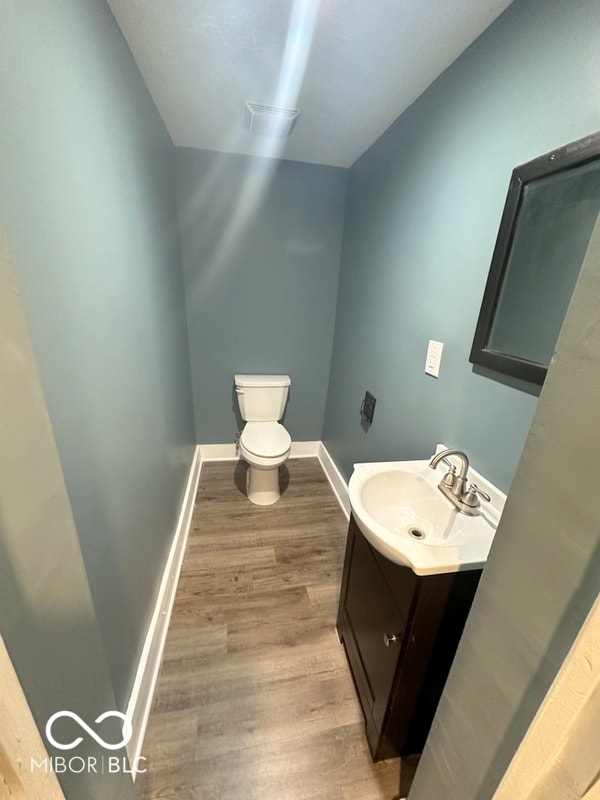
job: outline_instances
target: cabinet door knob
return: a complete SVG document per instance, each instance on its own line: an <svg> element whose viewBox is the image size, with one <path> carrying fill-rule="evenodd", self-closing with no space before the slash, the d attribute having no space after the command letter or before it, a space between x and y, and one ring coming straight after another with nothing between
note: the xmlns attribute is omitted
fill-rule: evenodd
<svg viewBox="0 0 600 800"><path fill-rule="evenodd" d="M399 641L399 637L395 634L388 635L386 632L383 636L384 646L389 647L391 643L395 643Z"/></svg>

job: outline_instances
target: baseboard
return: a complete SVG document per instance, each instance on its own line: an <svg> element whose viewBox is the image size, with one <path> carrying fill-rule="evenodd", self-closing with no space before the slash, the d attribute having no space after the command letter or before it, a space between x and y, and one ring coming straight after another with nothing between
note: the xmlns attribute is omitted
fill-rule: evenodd
<svg viewBox="0 0 600 800"><path fill-rule="evenodd" d="M200 444L199 446L202 462L209 461L230 461L239 459L236 443L228 443L226 444Z"/></svg>
<svg viewBox="0 0 600 800"><path fill-rule="evenodd" d="M235 443L228 444L199 444L202 461L230 461L239 459L239 454ZM291 458L312 457L317 457L319 452L320 442L316 441L292 441L290 456Z"/></svg>
<svg viewBox="0 0 600 800"><path fill-rule="evenodd" d="M347 518L349 518L351 510L348 491L348 486L324 444L320 441L319 446L318 457L322 467L328 479L334 493L339 503Z"/></svg>
<svg viewBox="0 0 600 800"><path fill-rule="evenodd" d="M163 574L154 611L147 634L126 713L127 717L132 724L133 735L127 746L127 750L134 782L142 754L142 748L162 658L169 622L191 522L202 462L201 447L196 447L189 474L178 522Z"/></svg>
<svg viewBox="0 0 600 800"><path fill-rule="evenodd" d="M301 441L299 442L292 442L290 457L292 458L313 457L317 457L319 452L320 442L318 441Z"/></svg>

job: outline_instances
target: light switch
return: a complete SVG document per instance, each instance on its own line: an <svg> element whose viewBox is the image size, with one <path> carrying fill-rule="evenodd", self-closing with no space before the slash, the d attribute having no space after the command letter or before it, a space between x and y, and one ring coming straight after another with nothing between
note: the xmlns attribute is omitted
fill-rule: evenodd
<svg viewBox="0 0 600 800"><path fill-rule="evenodd" d="M439 376L439 372L444 344L440 342L432 340L429 340L425 366L425 373L437 378Z"/></svg>

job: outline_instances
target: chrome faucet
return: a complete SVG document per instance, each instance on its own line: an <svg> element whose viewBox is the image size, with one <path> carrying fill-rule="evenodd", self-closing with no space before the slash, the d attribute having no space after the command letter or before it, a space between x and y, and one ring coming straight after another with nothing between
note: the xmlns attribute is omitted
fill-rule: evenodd
<svg viewBox="0 0 600 800"><path fill-rule="evenodd" d="M480 504L479 497L489 502L491 498L488 494L479 489L476 484L470 484L467 488L467 481L469 462L467 455L462 451L455 449L447 449L433 456L429 464L431 469L435 469L441 460L450 468L437 487L453 504L459 511L468 515L477 515ZM448 460L448 456L455 456L460 459L460 467L457 475L455 464Z"/></svg>

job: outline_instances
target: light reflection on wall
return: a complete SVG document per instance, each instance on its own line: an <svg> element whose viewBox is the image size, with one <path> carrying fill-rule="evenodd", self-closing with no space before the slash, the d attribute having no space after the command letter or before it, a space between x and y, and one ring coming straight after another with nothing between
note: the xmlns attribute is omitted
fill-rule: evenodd
<svg viewBox="0 0 600 800"><path fill-rule="evenodd" d="M218 221L222 228L217 244L194 283L193 291L207 292L218 278L235 246L242 240L243 235L267 192L285 145L285 138L262 136L256 136L254 155L260 157L255 160L249 158L248 166L234 205L226 216L219 213L225 200L219 195L228 156L224 155L216 159L206 179L199 188L192 204L180 209L182 230L200 218L203 226L208 229ZM276 90L273 98L261 98L260 102L284 108L295 108L300 94L313 41L320 0L294 0ZM232 127L225 150L235 152L240 150L235 141L249 135L237 121ZM223 226L223 215L227 221Z"/></svg>

